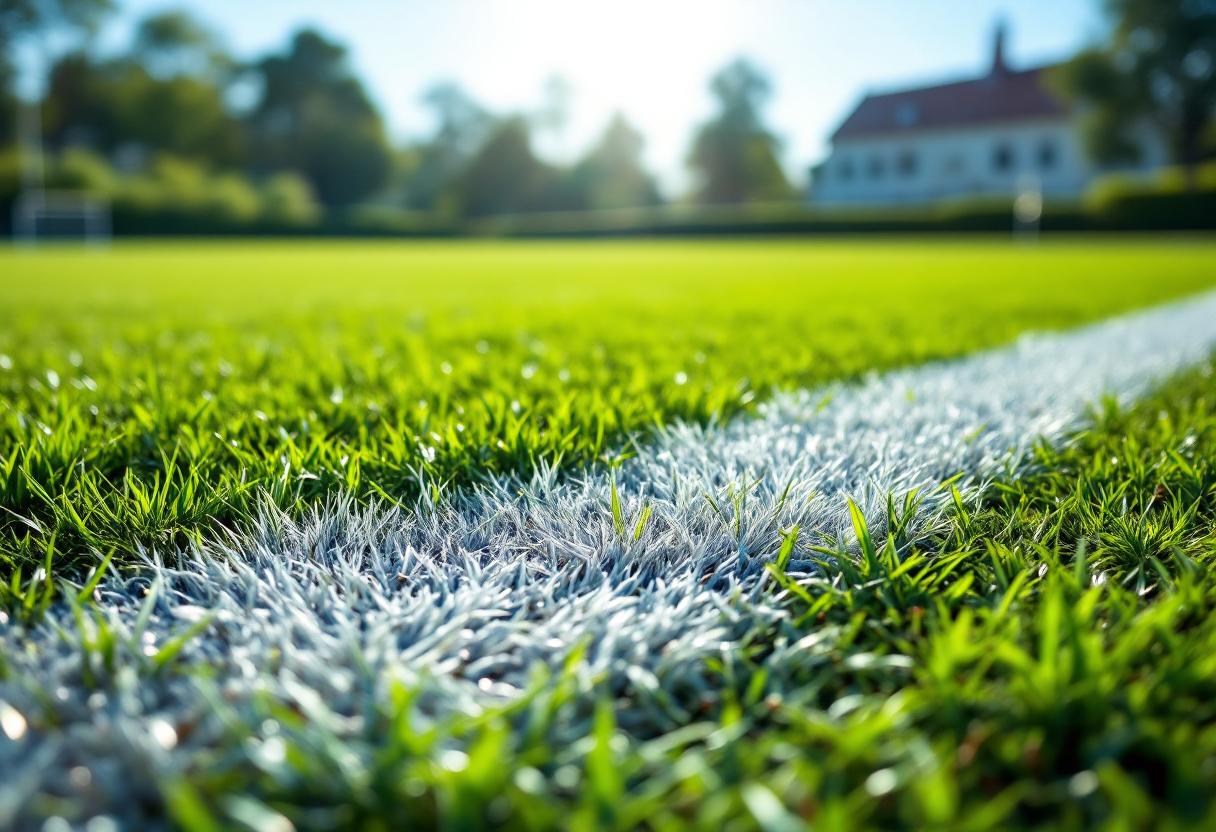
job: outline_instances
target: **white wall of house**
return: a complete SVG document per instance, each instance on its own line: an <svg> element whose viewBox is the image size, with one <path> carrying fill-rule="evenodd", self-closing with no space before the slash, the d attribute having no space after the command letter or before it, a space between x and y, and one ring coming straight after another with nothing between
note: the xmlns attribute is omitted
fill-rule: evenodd
<svg viewBox="0 0 1216 832"><path fill-rule="evenodd" d="M1015 193L1020 178L1028 173L1038 178L1045 198L1078 198L1097 172L1085 153L1077 123L1072 117L1039 119L958 128L913 130L898 133L837 139L830 156L815 177L811 197L817 204L879 204L918 203L965 196L997 196ZM1140 166L1150 170L1165 163L1159 143L1149 142Z"/></svg>

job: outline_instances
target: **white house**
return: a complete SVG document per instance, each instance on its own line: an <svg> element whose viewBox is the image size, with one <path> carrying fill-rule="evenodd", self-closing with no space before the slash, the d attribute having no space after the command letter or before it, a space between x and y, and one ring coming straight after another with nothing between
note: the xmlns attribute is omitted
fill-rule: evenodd
<svg viewBox="0 0 1216 832"><path fill-rule="evenodd" d="M992 67L985 77L865 97L832 136L832 154L813 176L811 199L818 204L882 205L929 202L954 197L1012 195L1029 182L1047 198L1078 198L1099 169L1085 154L1078 111L1052 92L1044 80L1048 67L1017 71L1008 68L1004 52L1004 29L997 30ZM1144 133L1140 166L1147 171L1167 163L1166 145L1156 135Z"/></svg>

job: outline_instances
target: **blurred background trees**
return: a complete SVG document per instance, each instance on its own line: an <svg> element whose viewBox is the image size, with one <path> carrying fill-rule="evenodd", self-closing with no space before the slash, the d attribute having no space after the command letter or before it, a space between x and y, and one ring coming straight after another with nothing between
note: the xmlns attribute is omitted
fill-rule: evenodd
<svg viewBox="0 0 1216 832"><path fill-rule="evenodd" d="M1134 160L1137 149L1134 133L1149 124L1163 130L1170 139L1174 160L1191 171L1205 158L1216 152L1216 137L1212 132L1212 116L1216 106L1216 3L1211 0L1105 0L1114 27L1110 41L1105 47L1084 52L1063 67L1059 80L1065 89L1088 103L1090 110L1085 131L1091 153L1108 164Z"/></svg>
<svg viewBox="0 0 1216 832"><path fill-rule="evenodd" d="M255 170L270 172L292 170L300 172L311 182L322 204L333 206L357 204L377 194L386 184L392 168L392 154L381 115L349 68L345 48L308 29L296 34L287 53L266 57L253 66L261 86L260 100L244 122L249 144L249 162Z"/></svg>
<svg viewBox="0 0 1216 832"><path fill-rule="evenodd" d="M217 39L180 12L150 18L142 24L128 53L99 61L83 50L62 57L52 68L44 108L44 131L50 148L87 148L110 158L120 171L140 171L158 155L172 155L222 171L241 170L261 180L291 170L306 178L322 204L341 207L362 201L382 190L392 166L392 151L379 113L347 66L345 50L312 31L298 32L285 54L269 56L245 68L221 50ZM231 92L240 85L255 89L255 101L246 111L233 104Z"/></svg>
<svg viewBox="0 0 1216 832"><path fill-rule="evenodd" d="M15 71L11 63L9 53L2 48L4 44L0 43L0 147L8 146L16 142L17 116L18 102L14 92L15 80Z"/></svg>
<svg viewBox="0 0 1216 832"><path fill-rule="evenodd" d="M43 140L49 152L48 185L101 190L125 207L144 212L204 211L213 217L300 223L315 222L321 210L371 204L453 218L528 212L649 206L661 201L656 181L643 167L643 137L618 115L586 156L567 167L545 162L534 151L534 134L541 129L560 130L570 90L559 78L549 82L547 108L536 114L493 114L454 83L441 83L428 90L423 99L436 115L431 137L393 147L379 109L351 69L345 48L312 29L298 32L283 51L243 63L228 53L219 35L182 11L158 13L142 21L124 51L100 55L86 36L50 60L40 109ZM111 8L105 0L0 0L0 42L9 45L67 26L84 33ZM12 147L17 140L16 73L7 47L0 58L0 147ZM11 200L17 188L17 154L11 150L0 152L0 200Z"/></svg>
<svg viewBox="0 0 1216 832"><path fill-rule="evenodd" d="M646 171L642 157L644 142L642 135L619 113L612 118L598 142L583 159L570 172L571 188L582 197L578 207L599 210L658 205L662 201L654 178Z"/></svg>
<svg viewBox="0 0 1216 832"><path fill-rule="evenodd" d="M573 88L559 77L544 85L544 104L534 112L493 112L453 82L434 84L421 99L434 115L434 129L426 136L394 141L375 101L352 68L347 49L317 30L298 31L281 50L243 60L230 53L220 35L181 10L157 13L141 21L126 45L99 47L92 35L116 0L0 0L0 225L8 220L7 206L28 179L28 154L17 153L19 112L37 115L46 150L46 185L106 192L119 210L144 219L177 216L167 227L189 230L190 215L235 224L307 227L322 220L376 214L440 226L461 220L519 213L643 208L664 202L656 178L646 169L642 134L618 113L582 156L567 152L564 129ZM1175 161L1191 169L1216 153L1216 0L1094 0L1105 3L1111 24L1109 42L1082 53L1055 73L1060 87L1085 102L1089 148L1098 160L1116 164L1138 153L1138 131L1161 128L1170 138ZM792 201L797 196L782 167L780 140L764 119L772 84L760 67L738 58L709 80L716 112L695 130L686 159L692 185L676 199L708 206ZM39 57L36 84L24 64L23 106L17 93L19 55Z"/></svg>
<svg viewBox="0 0 1216 832"><path fill-rule="evenodd" d="M695 199L707 204L781 200L792 196L792 190L780 165L778 140L764 125L760 111L771 93L771 84L763 72L744 59L738 59L713 76L710 87L718 101L719 112L712 120L700 127L687 161L699 180Z"/></svg>
<svg viewBox="0 0 1216 832"><path fill-rule="evenodd" d="M552 183L554 172L550 167L537 159L532 149L530 125L522 116L514 116L501 121L491 133L461 173L455 184L456 203L465 215L475 217L540 210L546 207L544 198Z"/></svg>
<svg viewBox="0 0 1216 832"><path fill-rule="evenodd" d="M151 74L143 64L127 56L105 61L97 61L81 51L60 59L52 68L43 109L43 131L50 148L86 147L113 158L120 169L141 168L150 153L163 152L231 166L242 162L242 138L240 125L224 106L222 89L207 79L182 73L161 77Z"/></svg>
<svg viewBox="0 0 1216 832"><path fill-rule="evenodd" d="M126 47L101 51L88 35L113 7L110 0L0 0L0 149L0 202L10 202L19 186L15 48L20 44L55 42L58 52L45 51L40 108L47 186L89 189L109 194L118 209L144 217L195 214L234 223L310 224L326 213L376 206L377 210L419 213L442 221L531 212L620 209L654 206L663 202L656 178L645 167L643 135L618 113L586 152L563 165L548 161L535 151L537 136L562 146L572 87L559 77L545 85L545 105L534 113L493 113L453 82L433 85L422 98L436 116L431 136L394 145L378 107L352 69L346 49L317 30L298 31L283 50L242 62L227 50L221 36L183 11L163 11L141 21ZM698 132L688 159L698 184L693 199L706 203L769 201L794 196L779 162L779 143L760 116L771 85L760 71L741 59L722 70L711 82L720 112ZM74 39L50 38L66 30L78 35Z"/></svg>
<svg viewBox="0 0 1216 832"><path fill-rule="evenodd" d="M20 104L15 91L17 76L15 58L18 49L22 47L40 47L42 40L51 34L65 30L89 33L113 7L110 0L0 0L0 149L17 141L18 109Z"/></svg>
<svg viewBox="0 0 1216 832"><path fill-rule="evenodd" d="M398 199L408 207L420 210L433 210L449 216L457 211L452 192L455 182L479 151L495 126L496 119L455 83L445 82L432 86L421 99L434 112L437 128L432 137L407 149L406 172Z"/></svg>
<svg viewBox="0 0 1216 832"><path fill-rule="evenodd" d="M67 29L92 30L114 6L111 0L0 0L0 46L4 46L3 55L11 55L13 47L25 40L45 35L56 30Z"/></svg>

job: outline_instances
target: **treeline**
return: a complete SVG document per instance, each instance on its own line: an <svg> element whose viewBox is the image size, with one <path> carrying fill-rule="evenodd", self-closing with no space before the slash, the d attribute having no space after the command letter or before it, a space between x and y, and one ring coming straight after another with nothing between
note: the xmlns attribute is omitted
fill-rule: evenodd
<svg viewBox="0 0 1216 832"><path fill-rule="evenodd" d="M434 114L436 127L431 136L399 147L390 140L382 114L349 64L346 48L314 30L298 31L283 50L242 62L225 50L218 36L183 11L173 11L146 18L121 54L98 55L87 37L51 65L39 111L44 148L43 181L50 187L86 189L110 195L120 230L170 230L193 225L206 229L311 227L326 223L450 225L454 221L525 213L643 208L663 202L654 177L642 164L643 136L620 114L613 117L585 156L568 166L550 164L534 152L534 136L543 118L525 113L492 113L452 83L435 85L422 99ZM692 202L714 203L780 199L794 195L778 160L778 141L762 122L760 110L770 90L766 77L748 62L736 61L711 80L720 105L718 115L698 131L688 158L697 183ZM102 0L0 0L0 45L55 29L85 32L108 11ZM0 202L10 202L21 188L23 159L19 148L13 66L0 65Z"/></svg>
<svg viewBox="0 0 1216 832"><path fill-rule="evenodd" d="M113 10L111 0L0 0L0 231L6 230L15 198L30 182L108 195L118 233L463 233L472 230L552 229L719 230L988 227L1003 223L1009 206L942 206L907 219L898 210L824 218L800 202L780 163L780 142L762 118L771 85L759 68L739 59L709 80L717 112L694 132L687 156L693 190L667 206L643 160L643 137L621 114L614 116L582 158L565 166L538 157L533 140L553 114L491 112L454 84L437 84L422 96L436 123L431 135L399 145L390 138L381 111L351 68L346 48L313 29L296 32L282 48L248 61L233 57L216 34L183 11L156 14L139 23L129 44L117 53L99 54L91 35ZM1112 34L1109 44L1084 52L1055 74L1062 91L1085 109L1085 133L1093 157L1116 168L1127 160L1129 133L1151 123L1170 137L1184 186L1125 183L1122 196L1059 209L1057 222L1070 227L1210 227L1211 186L1197 171L1216 154L1216 11L1187 0L1111 0ZM50 63L36 111L46 152L34 177L30 152L20 150L13 54L35 42L75 43ZM782 221L753 220L770 216L777 205ZM934 221L944 211L956 220Z"/></svg>

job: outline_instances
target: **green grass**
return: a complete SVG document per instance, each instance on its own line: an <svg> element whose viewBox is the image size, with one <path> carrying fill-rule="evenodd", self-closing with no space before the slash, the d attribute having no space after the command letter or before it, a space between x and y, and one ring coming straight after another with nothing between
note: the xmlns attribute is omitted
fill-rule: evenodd
<svg viewBox="0 0 1216 832"><path fill-rule="evenodd" d="M419 704L418 683L393 682L365 721L341 720L316 701L303 713L267 697L257 705L263 728L237 728L204 770L162 785L183 829L219 828L222 818L290 818L298 829L354 829L659 830L950 829L1081 830L1211 829L1216 821L1216 384L1210 364L1170 383L1129 412L1107 406L1090 429L1065 446L1039 448L1037 474L993 488L980 506L961 505L942 534L921 550L896 556L898 537L875 541L858 519L861 550L823 563L829 577L794 581L775 568L769 602L787 607L792 616L777 628L758 628L714 665L718 695L674 733L641 738L619 730L607 699L588 713L577 652L560 677L538 680L527 696L500 710L433 721ZM217 689L214 704L231 726L254 724L230 714Z"/></svg>
<svg viewBox="0 0 1216 832"><path fill-rule="evenodd" d="M0 584L0 606L14 622L33 621L70 586L30 575L35 563L53 574L90 546L123 557L135 541L154 543L240 520L262 488L291 508L343 487L392 500L469 483L491 471L526 470L542 457L583 465L661 420L730 417L779 386L804 385L1001 343L1028 329L1065 327L1216 284L1216 246L1192 241L1061 242L1028 249L980 240L943 245L879 241L840 243L123 245L108 253L0 251L0 368L0 505L41 529L5 513L2 552L23 576ZM299 829L690 829L782 832L806 829L1192 829L1216 827L1216 388L1210 364L1174 380L1129 411L1108 404L1072 443L1038 449L1031 475L993 487L980 505L959 504L946 529L917 552L895 554L903 540L874 539L857 519L861 550L823 562L829 578L793 580L774 564L768 601L791 612L779 627L757 627L711 666L717 692L675 732L653 738L621 731L596 686L576 650L564 674L538 679L526 696L500 710L433 720L418 683L369 674L364 719L339 719L320 701L290 708L269 693L254 703L257 719L239 717L202 671L193 675L231 732L197 758L201 767L157 784L181 829L282 828L281 812ZM99 617L81 632L97 654L124 649ZM85 617L99 569L75 602Z"/></svg>
<svg viewBox="0 0 1216 832"><path fill-rule="evenodd" d="M795 387L963 353L1007 341L1027 329L1062 328L1203 289L1216 283L1216 246L1200 240L1063 241L1031 248L986 240L914 242L875 240L839 242L483 243L122 243L103 253L72 249L0 252L0 532L0 571L49 559L58 570L89 549L129 553L135 544L162 545L247 516L263 491L289 510L344 488L366 498L401 500L471 483L490 472L529 471L540 459L581 466L670 420L729 418L779 387Z"/></svg>

